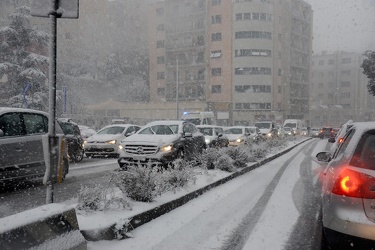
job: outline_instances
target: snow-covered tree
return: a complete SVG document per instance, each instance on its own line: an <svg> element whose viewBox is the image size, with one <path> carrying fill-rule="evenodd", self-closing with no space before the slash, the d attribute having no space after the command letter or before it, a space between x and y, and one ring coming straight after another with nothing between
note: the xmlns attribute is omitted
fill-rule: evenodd
<svg viewBox="0 0 375 250"><path fill-rule="evenodd" d="M366 51L364 54L366 57L363 62L361 66L363 69L363 73L368 77L369 81L367 85L367 86L369 93L375 96L375 51Z"/></svg>
<svg viewBox="0 0 375 250"><path fill-rule="evenodd" d="M45 83L47 78L48 62L48 57L45 56L48 44L49 34L39 30L32 29L30 23L30 9L27 5L16 8L15 12L9 15L9 26L0 27L0 77L7 76L8 81L4 84L0 90L0 105L9 106L20 106L20 96L23 104L23 94L32 94L32 96L27 98L29 108L47 109L46 102L41 100L48 99L48 88ZM29 81L32 85L28 87L29 92L23 93Z"/></svg>

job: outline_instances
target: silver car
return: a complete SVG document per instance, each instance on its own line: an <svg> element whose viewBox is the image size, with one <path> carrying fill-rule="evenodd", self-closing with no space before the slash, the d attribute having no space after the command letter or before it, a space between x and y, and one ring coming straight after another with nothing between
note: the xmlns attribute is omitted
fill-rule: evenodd
<svg viewBox="0 0 375 250"><path fill-rule="evenodd" d="M88 138L84 143L84 147L86 156L88 157L97 156L114 157L118 158L119 154L118 148L122 140L138 131L141 127L136 125L130 124L114 124L105 127L101 129L95 134Z"/></svg>
<svg viewBox="0 0 375 250"><path fill-rule="evenodd" d="M0 107L0 182L4 182L45 176L44 175L46 167L45 164L42 140L42 136L48 133L48 113L31 109L9 108ZM62 178L65 178L69 170L69 164L67 154L67 152L64 152ZM63 135L63 131L57 122L55 123L56 133Z"/></svg>
<svg viewBox="0 0 375 250"><path fill-rule="evenodd" d="M354 124L347 132L343 138L342 142L335 151L333 155L329 152L319 152L316 157L319 161L328 163L324 172L324 176L322 182L322 219L325 238L330 245L335 248L347 248L351 246L355 249L366 249L370 246L375 247L375 122L360 122Z"/></svg>

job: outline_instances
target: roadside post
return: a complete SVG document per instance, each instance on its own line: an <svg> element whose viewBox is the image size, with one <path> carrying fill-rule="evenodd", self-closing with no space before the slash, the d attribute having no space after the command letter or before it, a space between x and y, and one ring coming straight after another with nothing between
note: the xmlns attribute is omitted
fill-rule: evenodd
<svg viewBox="0 0 375 250"><path fill-rule="evenodd" d="M59 139L56 135L55 120L56 122L56 68L57 36L57 18L68 18L77 19L79 11L79 0L31 0L31 15L38 17L45 17L50 19L51 37L49 45L49 55L50 59L49 66L49 112L48 135L48 144L49 162L46 162L46 170L43 182L47 187L46 199L46 203L53 203L53 184L57 177L57 168L59 160L58 154L59 150Z"/></svg>

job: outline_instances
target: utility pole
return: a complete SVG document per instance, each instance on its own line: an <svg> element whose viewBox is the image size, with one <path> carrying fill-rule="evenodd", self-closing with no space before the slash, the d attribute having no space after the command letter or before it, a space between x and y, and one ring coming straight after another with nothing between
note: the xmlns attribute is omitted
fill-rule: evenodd
<svg viewBox="0 0 375 250"><path fill-rule="evenodd" d="M176 120L177 120L181 119L179 117L179 70L178 57L176 57Z"/></svg>

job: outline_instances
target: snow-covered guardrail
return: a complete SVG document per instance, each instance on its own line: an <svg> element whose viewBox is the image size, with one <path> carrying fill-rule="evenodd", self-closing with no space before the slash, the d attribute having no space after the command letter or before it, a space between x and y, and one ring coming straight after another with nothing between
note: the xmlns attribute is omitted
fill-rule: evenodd
<svg viewBox="0 0 375 250"><path fill-rule="evenodd" d="M57 249L61 250L66 249L87 249L87 244L85 239L80 232L74 207L61 204L48 204L41 207L19 213L6 217L0 219L0 248L4 250L13 249Z"/></svg>

